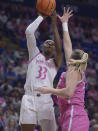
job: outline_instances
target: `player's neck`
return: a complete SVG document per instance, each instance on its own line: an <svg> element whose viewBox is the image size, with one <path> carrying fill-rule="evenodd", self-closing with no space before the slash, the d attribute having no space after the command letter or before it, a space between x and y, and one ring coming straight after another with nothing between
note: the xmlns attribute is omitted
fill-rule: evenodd
<svg viewBox="0 0 98 131"><path fill-rule="evenodd" d="M73 65L69 65L71 66L68 66L67 71L68 72L72 71L72 69L73 71L75 67Z"/></svg>
<svg viewBox="0 0 98 131"><path fill-rule="evenodd" d="M51 58L49 56L44 54L45 53L42 53L46 60L49 60Z"/></svg>

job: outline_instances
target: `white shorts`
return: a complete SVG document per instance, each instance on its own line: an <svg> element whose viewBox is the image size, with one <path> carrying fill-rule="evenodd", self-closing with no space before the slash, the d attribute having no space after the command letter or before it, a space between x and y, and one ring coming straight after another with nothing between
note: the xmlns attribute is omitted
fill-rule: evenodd
<svg viewBox="0 0 98 131"><path fill-rule="evenodd" d="M39 101L37 101L38 103L39 105L37 109L36 107L35 98L33 100L33 97L25 95L24 95L22 100L20 114L20 122L18 123L23 124L37 124L39 123L40 125L40 120L54 120L55 122L55 117L53 105L53 102L43 104L38 102ZM37 100L39 99L39 100L43 99L40 97L38 98L37 99ZM33 106L32 107L32 108L29 107ZM28 102L29 100L29 104Z"/></svg>

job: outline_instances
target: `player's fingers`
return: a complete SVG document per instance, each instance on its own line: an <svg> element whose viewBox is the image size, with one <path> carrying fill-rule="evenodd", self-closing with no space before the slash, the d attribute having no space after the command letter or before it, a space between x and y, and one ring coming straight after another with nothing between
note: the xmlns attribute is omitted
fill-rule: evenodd
<svg viewBox="0 0 98 131"><path fill-rule="evenodd" d="M70 11L70 7L68 7L67 12L68 14Z"/></svg>
<svg viewBox="0 0 98 131"><path fill-rule="evenodd" d="M69 14L72 14L73 12L73 10L71 10L70 9Z"/></svg>
<svg viewBox="0 0 98 131"><path fill-rule="evenodd" d="M41 91L41 88L36 88L38 89L33 89L36 91Z"/></svg>
<svg viewBox="0 0 98 131"><path fill-rule="evenodd" d="M70 58L70 62L69 60L70 64L75 64L75 60L71 59Z"/></svg>
<svg viewBox="0 0 98 131"><path fill-rule="evenodd" d="M70 13L69 18L73 16L73 14L71 14Z"/></svg>
<svg viewBox="0 0 98 131"><path fill-rule="evenodd" d="M64 15L66 12L66 8L64 6Z"/></svg>

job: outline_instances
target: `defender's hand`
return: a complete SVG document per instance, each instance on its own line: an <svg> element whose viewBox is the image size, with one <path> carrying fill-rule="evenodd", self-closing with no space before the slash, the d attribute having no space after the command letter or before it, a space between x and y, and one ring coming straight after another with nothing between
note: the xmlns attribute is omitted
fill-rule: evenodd
<svg viewBox="0 0 98 131"><path fill-rule="evenodd" d="M70 6L67 10L64 6L64 11L63 16L57 15L59 19L60 19L62 23L64 22L68 22L69 18L73 16L72 12L73 14L73 10L70 10Z"/></svg>
<svg viewBox="0 0 98 131"><path fill-rule="evenodd" d="M50 94L51 92L51 88L47 87L43 87L35 89L35 91L38 91L43 94Z"/></svg>

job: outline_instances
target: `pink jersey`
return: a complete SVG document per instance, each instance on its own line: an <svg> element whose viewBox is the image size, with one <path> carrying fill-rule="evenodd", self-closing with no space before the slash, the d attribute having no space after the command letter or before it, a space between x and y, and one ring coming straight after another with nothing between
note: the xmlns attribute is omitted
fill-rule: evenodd
<svg viewBox="0 0 98 131"><path fill-rule="evenodd" d="M77 83L77 86L74 94L72 98L68 99L60 97L58 97L58 103L60 111L60 122L62 127L62 131L82 131L83 128L84 130L84 131L88 131L89 124L89 120L88 119L87 114L84 108L84 103L85 87L85 75L86 74L82 73L82 80ZM61 75L60 80L58 84L58 88L66 88L66 82L65 78L66 76L66 72L63 72ZM76 130L76 128L77 124L75 124L77 123L81 125L82 125L82 122L84 126L84 128L83 126ZM86 120L85 125L83 122L84 120L84 119ZM81 122L80 122L78 123L79 120L79 118ZM77 122L75 123L75 120Z"/></svg>
<svg viewBox="0 0 98 131"><path fill-rule="evenodd" d="M86 74L82 73L82 80L78 82L75 92L72 98L71 99L67 99L59 97L58 98L59 103L61 106L61 103L66 105L69 104L77 105L84 106L84 99L85 89L85 85L84 78L85 80L85 75ZM58 84L58 88L66 88L66 84L65 77L66 73L65 72L61 74L60 80ZM61 110L63 110L62 108Z"/></svg>

